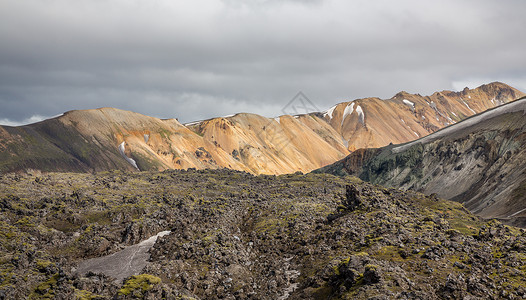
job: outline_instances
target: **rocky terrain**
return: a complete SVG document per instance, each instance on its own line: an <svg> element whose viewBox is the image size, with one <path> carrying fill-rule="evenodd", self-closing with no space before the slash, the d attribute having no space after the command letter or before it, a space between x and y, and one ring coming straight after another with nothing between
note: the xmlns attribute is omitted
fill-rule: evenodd
<svg viewBox="0 0 526 300"><path fill-rule="evenodd" d="M526 98L519 100L470 118L414 142L402 145L392 145L378 149L363 149L332 165L323 168L318 172L326 172L334 174L352 174L372 183L399 188L416 190L429 194L436 193L442 197L461 202L473 213L486 218L497 218L504 222L524 227L526 222Z"/></svg>
<svg viewBox="0 0 526 300"><path fill-rule="evenodd" d="M338 161L356 149L382 146L411 141L477 113L517 99L525 94L502 83L492 83L473 89L466 89L460 92L443 91L427 96L423 96L401 92L390 99L366 98L338 104L326 111L293 116L289 115L269 119L255 114L241 113L228 117L216 118L183 125L175 119L163 120L113 108L68 112L56 118L25 126L16 127L0 126L0 172L13 172L31 169L43 171L76 172L93 172L113 170L156 170L197 168L202 169L215 169L226 168L244 171L254 174L283 174L298 171L307 172ZM295 103L290 103L293 112Z"/></svg>
<svg viewBox="0 0 526 300"><path fill-rule="evenodd" d="M461 204L415 192L379 187L349 176L338 177L327 174L252 175L248 173L229 170L196 170L190 169L159 172L127 172L117 171L87 174L59 173L1 174L0 182L0 299L329 299L520 299L526 297L526 231L494 221L485 222L470 213ZM159 237L151 249L149 261L141 271L120 281L98 272L79 273L80 266L89 259L111 255L165 231L171 232Z"/></svg>

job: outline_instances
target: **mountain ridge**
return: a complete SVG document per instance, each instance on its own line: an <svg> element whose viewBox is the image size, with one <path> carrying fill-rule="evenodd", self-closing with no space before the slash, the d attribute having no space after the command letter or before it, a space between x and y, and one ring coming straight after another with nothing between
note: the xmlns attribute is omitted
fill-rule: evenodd
<svg viewBox="0 0 526 300"><path fill-rule="evenodd" d="M377 184L406 189L414 189L428 194L435 193L442 197L464 203L467 208L478 215L487 218L497 218L513 225L526 226L526 200L524 191L526 186L526 152L524 148L526 144L526 96L518 100L473 116L449 127L444 128L426 137L402 145L390 145L386 147L356 151L338 162L315 171L341 175L349 174L357 176L364 180Z"/></svg>
<svg viewBox="0 0 526 300"><path fill-rule="evenodd" d="M340 103L325 112L316 112L293 116L285 115L274 118L267 118L255 114L245 113L182 124L175 119L160 119L133 112L110 108L69 111L60 116L40 122L18 127L0 126L0 171L7 172L27 170L93 172L115 169L130 170L145 170L227 168L258 174L277 174L311 171L339 160L357 149L411 141L475 113L514 100L523 93L502 83L491 83L472 90L466 88L461 92L442 91L423 97L417 94L397 93L392 99L366 98Z"/></svg>

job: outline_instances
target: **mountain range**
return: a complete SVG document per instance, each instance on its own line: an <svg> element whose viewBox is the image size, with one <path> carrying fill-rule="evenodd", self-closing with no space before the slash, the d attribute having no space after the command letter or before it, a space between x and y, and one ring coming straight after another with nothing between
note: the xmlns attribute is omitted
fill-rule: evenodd
<svg viewBox="0 0 526 300"><path fill-rule="evenodd" d="M526 297L526 230L512 226L526 227L526 95L502 83L491 83L472 90L438 92L428 97L401 92L390 99L366 98L338 104L326 111L269 118L247 113L183 124L174 119L164 120L113 108L66 112L59 117L24 126L0 128L0 299L404 299L520 299Z"/></svg>
<svg viewBox="0 0 526 300"><path fill-rule="evenodd" d="M407 142L427 135L472 115L514 100L526 94L502 83L495 82L472 89L467 88L460 92L444 91L425 96L400 92L390 99L366 98L340 103L323 112L314 112L295 116L285 115L275 118L268 118L254 114L239 113L232 116L215 118L183 125L175 119L160 119L113 108L71 111L58 117L33 124L18 127L0 126L0 172L8 172L29 170L75 172L93 172L117 169L128 170L205 169L227 168L257 174L279 174L311 171L338 161L357 149L377 147Z"/></svg>
<svg viewBox="0 0 526 300"><path fill-rule="evenodd" d="M369 182L385 186L416 190L429 194L436 194L441 197L461 202L471 211L480 216L487 218L497 218L506 223L524 227L526 222L526 96L515 101L474 116L415 141L400 145L394 145L373 149L363 149L354 152L342 160L316 171L342 175L354 175Z"/></svg>

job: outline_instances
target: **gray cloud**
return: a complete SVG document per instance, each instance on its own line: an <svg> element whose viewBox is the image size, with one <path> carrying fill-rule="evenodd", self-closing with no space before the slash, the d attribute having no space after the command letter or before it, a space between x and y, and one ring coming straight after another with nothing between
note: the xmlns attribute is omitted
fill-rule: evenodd
<svg viewBox="0 0 526 300"><path fill-rule="evenodd" d="M54 116L66 110L113 106L163 118L176 117L184 122L242 111L272 116L281 114L281 109L298 91L302 91L322 110L340 101L369 96L390 97L400 90L424 94L444 89L459 89L499 80L526 91L526 60L523 54L526 44L522 37L526 22L522 14L526 9L526 2L520 0L490 1L394 1L294 0L285 1L267 0L239 1L227 0L171 1L77 0L23 0L0 2L0 122L22 122L34 116Z"/></svg>

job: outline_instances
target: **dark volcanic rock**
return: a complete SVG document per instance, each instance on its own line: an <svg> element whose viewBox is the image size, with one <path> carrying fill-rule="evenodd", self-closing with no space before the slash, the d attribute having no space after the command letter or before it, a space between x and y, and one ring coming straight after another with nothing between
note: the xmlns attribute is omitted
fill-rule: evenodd
<svg viewBox="0 0 526 300"><path fill-rule="evenodd" d="M461 204L419 194L374 186L351 177L342 178L324 174L257 176L228 170L208 171L189 170L154 173L49 174L36 176L30 175L5 175L0 178L0 240L1 274L0 296L9 299L38 298L73 299L299 299L432 299L521 298L526 292L525 231L504 225L497 221L483 222L469 213ZM149 252L140 254L150 257L148 263L121 282L103 274L104 268L90 272L79 272L80 266L91 259L115 255L127 247L165 230L172 233L158 238Z"/></svg>

